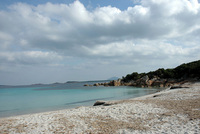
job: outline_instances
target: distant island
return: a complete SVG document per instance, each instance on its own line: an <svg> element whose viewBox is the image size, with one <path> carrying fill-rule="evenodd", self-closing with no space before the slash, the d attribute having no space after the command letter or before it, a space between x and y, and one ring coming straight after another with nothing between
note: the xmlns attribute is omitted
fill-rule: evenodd
<svg viewBox="0 0 200 134"><path fill-rule="evenodd" d="M94 82L106 82L110 80L92 80L90 81L68 81L65 83L81 83Z"/></svg>
<svg viewBox="0 0 200 134"><path fill-rule="evenodd" d="M118 77L112 77L107 80L118 80L120 78Z"/></svg>
<svg viewBox="0 0 200 134"><path fill-rule="evenodd" d="M115 80L105 83L98 83L94 84L94 86L98 86L102 85L107 86L127 86L146 87L168 87L182 84L186 82L200 81L200 60L196 61L194 61L186 64L186 63L183 64L178 66L175 68L169 69L159 68L159 69L155 71L151 71L147 73L140 73L134 72L131 74L129 74L124 77L122 77L122 79Z"/></svg>

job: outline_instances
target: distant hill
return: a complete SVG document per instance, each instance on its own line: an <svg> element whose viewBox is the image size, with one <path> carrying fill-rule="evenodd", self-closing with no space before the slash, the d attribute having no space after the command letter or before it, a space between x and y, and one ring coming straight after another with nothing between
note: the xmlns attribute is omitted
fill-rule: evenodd
<svg viewBox="0 0 200 134"><path fill-rule="evenodd" d="M164 79L178 79L182 80L189 79L195 79L200 80L200 60L196 61L195 61L188 63L181 64L181 65L176 67L176 68L171 69L167 69L161 68L155 71L153 71L146 73L141 73L133 72L132 74L128 74L127 76L122 78L122 81L127 82L134 81L139 79L147 75L150 79L154 79L152 78L157 77Z"/></svg>
<svg viewBox="0 0 200 134"><path fill-rule="evenodd" d="M118 77L112 77L107 80L118 80L120 78Z"/></svg>
<svg viewBox="0 0 200 134"><path fill-rule="evenodd" d="M90 81L68 81L65 83L81 83L94 82L107 82L109 80L92 80Z"/></svg>

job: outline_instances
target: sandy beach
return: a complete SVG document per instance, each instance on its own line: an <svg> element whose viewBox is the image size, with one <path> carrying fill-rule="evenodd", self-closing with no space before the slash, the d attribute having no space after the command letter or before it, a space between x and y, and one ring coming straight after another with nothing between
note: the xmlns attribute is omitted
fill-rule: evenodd
<svg viewBox="0 0 200 134"><path fill-rule="evenodd" d="M169 89L153 94L137 98L127 100L113 101L107 102L108 106L100 106L80 107L72 109L33 114L24 115L4 118L0 118L0 133L3 134L23 133L36 134L45 133L50 134L55 133L78 134L82 133L91 134L100 134L98 133L107 134L119 133L122 134L142 134L140 133L149 134L167 134L171 133L178 134L200 134L200 83L187 83L181 86L186 88L179 88L171 90Z"/></svg>

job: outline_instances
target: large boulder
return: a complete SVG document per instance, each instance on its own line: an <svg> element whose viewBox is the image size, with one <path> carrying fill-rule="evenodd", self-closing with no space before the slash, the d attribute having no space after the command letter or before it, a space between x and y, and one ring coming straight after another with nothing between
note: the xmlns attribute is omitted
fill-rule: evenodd
<svg viewBox="0 0 200 134"><path fill-rule="evenodd" d="M116 86L121 86L121 80L120 79L118 80L114 80L113 85Z"/></svg>
<svg viewBox="0 0 200 134"><path fill-rule="evenodd" d="M165 87L165 86L167 82L167 80L165 79L160 79L155 81L152 83L153 88L154 87Z"/></svg>
<svg viewBox="0 0 200 134"><path fill-rule="evenodd" d="M118 104L118 102L116 101L103 101L99 100L97 101L92 105L95 106L108 106Z"/></svg>
<svg viewBox="0 0 200 134"><path fill-rule="evenodd" d="M106 86L109 86L109 83L106 82L102 85Z"/></svg>
<svg viewBox="0 0 200 134"><path fill-rule="evenodd" d="M146 84L149 88L153 83L155 81L151 80L148 80L146 83Z"/></svg>
<svg viewBox="0 0 200 134"><path fill-rule="evenodd" d="M136 83L132 82L127 82L129 83L121 83L122 86L135 86L137 85L133 85Z"/></svg>
<svg viewBox="0 0 200 134"><path fill-rule="evenodd" d="M89 86L89 84L85 84L84 86Z"/></svg>
<svg viewBox="0 0 200 134"><path fill-rule="evenodd" d="M148 75L146 75L141 78L143 81L148 81L149 79Z"/></svg>
<svg viewBox="0 0 200 134"><path fill-rule="evenodd" d="M99 83L96 83L92 86L99 86Z"/></svg>
<svg viewBox="0 0 200 134"><path fill-rule="evenodd" d="M97 106L102 105L106 103L105 101L96 101L93 106Z"/></svg>
<svg viewBox="0 0 200 134"><path fill-rule="evenodd" d="M145 80L141 78L141 79L136 80L133 85L139 87L145 87L146 85L146 80Z"/></svg>
<svg viewBox="0 0 200 134"><path fill-rule="evenodd" d="M119 80L114 80L109 82L108 85L109 86L121 86L122 84L121 83L121 79L117 79ZM105 84L104 83L104 85L105 85Z"/></svg>

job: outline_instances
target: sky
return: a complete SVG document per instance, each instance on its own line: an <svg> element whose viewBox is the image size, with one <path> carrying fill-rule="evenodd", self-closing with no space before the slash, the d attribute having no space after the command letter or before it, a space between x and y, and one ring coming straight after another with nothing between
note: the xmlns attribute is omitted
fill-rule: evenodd
<svg viewBox="0 0 200 134"><path fill-rule="evenodd" d="M72 81L101 80L107 79L114 76L119 77L125 76L133 72L147 72L155 70L159 68L173 68L183 63L200 60L200 2L197 0L105 0L1 0L0 5L0 85L22 85L40 83L48 83Z"/></svg>

